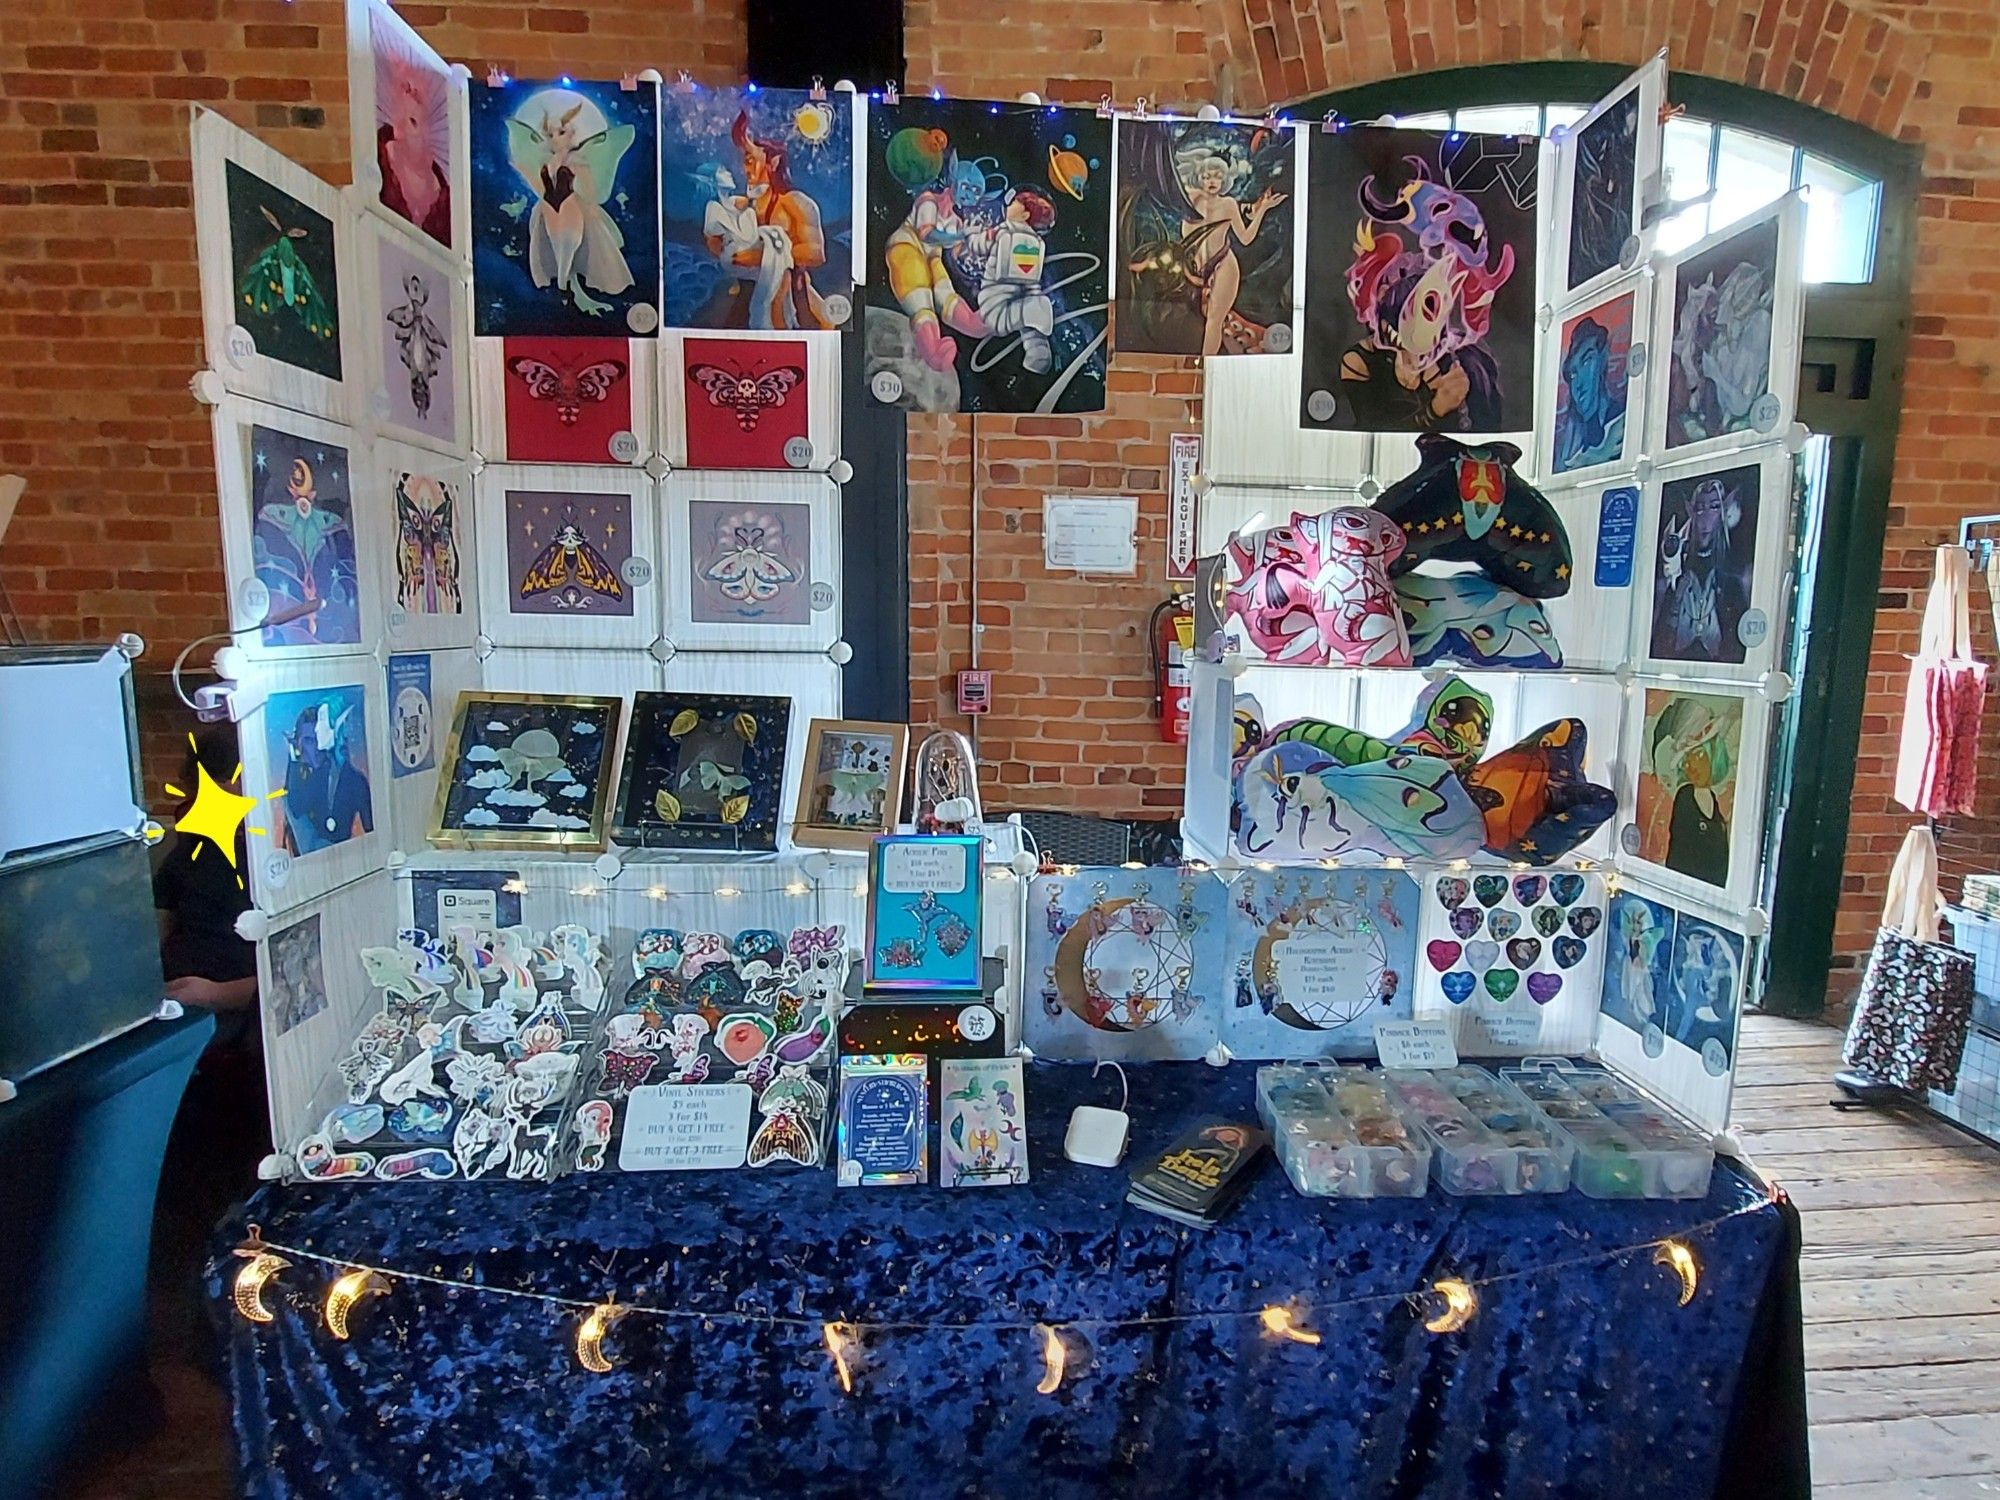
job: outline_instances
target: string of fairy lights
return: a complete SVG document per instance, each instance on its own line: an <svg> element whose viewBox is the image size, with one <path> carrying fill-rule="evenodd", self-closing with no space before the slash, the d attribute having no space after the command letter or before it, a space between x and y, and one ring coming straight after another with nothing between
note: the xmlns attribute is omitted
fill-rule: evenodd
<svg viewBox="0 0 2000 1500"><path fill-rule="evenodd" d="M922 1332L1017 1334L1031 1344L1041 1367L1035 1390L1052 1396L1080 1364L1091 1332L1198 1324L1254 1323L1270 1339L1308 1346L1321 1346L1329 1318L1345 1311L1408 1304L1433 1335L1453 1335L1470 1325L1482 1305L1482 1293L1504 1284L1528 1281L1586 1267L1628 1263L1642 1256L1671 1273L1679 1307L1691 1304L1701 1283L1702 1262L1691 1243L1735 1219L1782 1203L1783 1191L1774 1187L1738 1207L1663 1236L1476 1278L1445 1277L1421 1288L1308 1303L1302 1300L1188 1311L1064 1319L835 1319L815 1315L663 1307L611 1296L593 1300L376 1265L263 1238L257 1224L234 1253L242 1262L232 1283L236 1312L252 1324L271 1324L277 1315L263 1297L285 1272L310 1264L332 1272L321 1302L320 1321L332 1339L350 1341L353 1315L364 1298L387 1297L398 1283L433 1286L480 1296L534 1302L549 1311L552 1323L565 1329L579 1367L592 1374L607 1374L617 1367L605 1340L622 1319L790 1329L816 1335L842 1393L852 1395L872 1338Z"/></svg>

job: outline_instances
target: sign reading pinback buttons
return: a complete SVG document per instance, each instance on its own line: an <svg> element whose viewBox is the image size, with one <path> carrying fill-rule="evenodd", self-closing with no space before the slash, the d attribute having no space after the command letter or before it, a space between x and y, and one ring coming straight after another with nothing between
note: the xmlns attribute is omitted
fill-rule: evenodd
<svg viewBox="0 0 2000 1500"><path fill-rule="evenodd" d="M1266 329L1265 346L1269 352L1280 354L1289 353L1293 344L1293 331L1289 324L1278 323Z"/></svg>
<svg viewBox="0 0 2000 1500"><path fill-rule="evenodd" d="M626 320L632 332L643 336L650 334L657 328L659 319L657 310L650 304L634 304L628 311Z"/></svg>
<svg viewBox="0 0 2000 1500"><path fill-rule="evenodd" d="M627 464L635 463L640 454L640 446L636 435L628 430L622 430L613 434L608 445L610 456L617 462Z"/></svg>
<svg viewBox="0 0 2000 1500"><path fill-rule="evenodd" d="M785 442L782 452L785 463L792 468L801 469L808 467L813 460L813 449L810 440L802 436L794 436Z"/></svg>
<svg viewBox="0 0 2000 1500"><path fill-rule="evenodd" d="M853 308L851 300L847 295L837 293L824 298L824 306L829 319L837 325L845 325L852 315Z"/></svg>
<svg viewBox="0 0 2000 1500"><path fill-rule="evenodd" d="M832 608L835 599L834 590L831 584L823 581L812 583L809 592L809 605L814 612L823 612Z"/></svg>
<svg viewBox="0 0 2000 1500"><path fill-rule="evenodd" d="M985 1005L970 1005L961 1010L957 1018L957 1026L962 1038L975 1043L985 1041L993 1035L997 1025L996 1019L991 1008Z"/></svg>
<svg viewBox="0 0 2000 1500"><path fill-rule="evenodd" d="M621 575L625 582L634 588L641 588L650 584L654 575L654 567L648 559L636 555L625 559L620 568Z"/></svg>
<svg viewBox="0 0 2000 1500"><path fill-rule="evenodd" d="M1754 648L1762 644L1768 636L1769 626L1768 618L1764 611L1757 609L1749 609L1740 617L1737 629L1739 640L1746 647Z"/></svg>
<svg viewBox="0 0 2000 1500"><path fill-rule="evenodd" d="M255 340L249 331L241 325L231 325L224 335L224 349L226 357L232 365L242 368L257 355Z"/></svg>
<svg viewBox="0 0 2000 1500"><path fill-rule="evenodd" d="M1332 392L1321 388L1310 393L1307 399L1307 413L1314 421L1329 421L1334 417L1336 409L1336 401Z"/></svg>
<svg viewBox="0 0 2000 1500"><path fill-rule="evenodd" d="M904 384L899 374L893 370L883 369L877 371L870 381L870 390L878 402L890 404L900 399L904 392Z"/></svg>

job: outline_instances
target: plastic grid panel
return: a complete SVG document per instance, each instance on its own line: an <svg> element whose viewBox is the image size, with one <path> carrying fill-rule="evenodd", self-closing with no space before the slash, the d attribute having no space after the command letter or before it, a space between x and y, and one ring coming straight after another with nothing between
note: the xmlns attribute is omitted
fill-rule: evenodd
<svg viewBox="0 0 2000 1500"><path fill-rule="evenodd" d="M2000 1037L1975 1026L1968 1037L1955 1090L1949 1094L1933 1091L1928 1094L1929 1106L1939 1114L1990 1140L2000 1143Z"/></svg>

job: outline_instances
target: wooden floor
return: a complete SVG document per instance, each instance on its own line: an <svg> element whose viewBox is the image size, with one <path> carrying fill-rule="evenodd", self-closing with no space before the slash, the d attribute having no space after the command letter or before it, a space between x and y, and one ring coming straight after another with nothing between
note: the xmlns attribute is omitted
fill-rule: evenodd
<svg viewBox="0 0 2000 1500"><path fill-rule="evenodd" d="M1831 1110L1829 1079L1838 1066L1839 1033L1819 1025L1752 1017L1745 1025L1734 1124L1757 1168L1786 1187L1801 1210L1804 1235L1803 1292L1815 1493L1830 1500L2000 1500L2000 1153L1927 1116ZM169 1417L158 1437L66 1491L75 1500L224 1500L230 1493L223 1396L202 1376L163 1350L154 1361Z"/></svg>

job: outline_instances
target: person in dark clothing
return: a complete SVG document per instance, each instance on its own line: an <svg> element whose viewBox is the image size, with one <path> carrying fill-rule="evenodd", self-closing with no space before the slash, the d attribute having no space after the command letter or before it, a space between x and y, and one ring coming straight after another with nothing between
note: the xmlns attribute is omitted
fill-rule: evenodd
<svg viewBox="0 0 2000 1500"><path fill-rule="evenodd" d="M251 903L239 877L246 853L240 831L234 865L217 848L202 849L206 840L177 831L154 875L154 904L160 920L162 962L169 998L218 1013L218 1042L240 1039L247 1028L241 1016L254 1010L257 994L255 946L238 936L234 924ZM190 796L176 812L185 813L201 770L226 787L234 773L238 751L231 725L207 725L191 744L178 784L190 788Z"/></svg>

